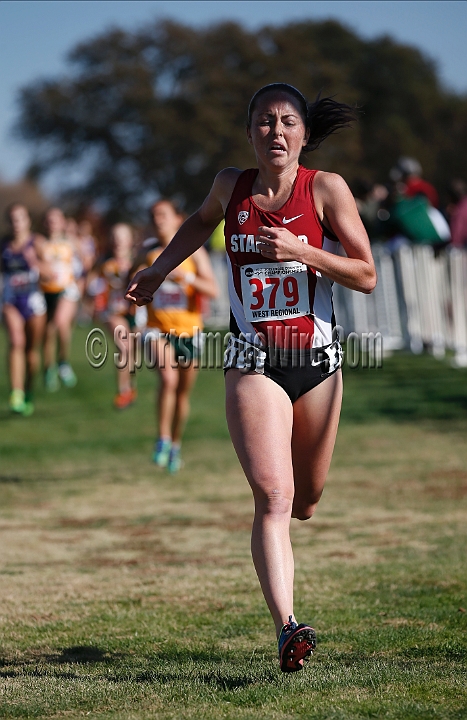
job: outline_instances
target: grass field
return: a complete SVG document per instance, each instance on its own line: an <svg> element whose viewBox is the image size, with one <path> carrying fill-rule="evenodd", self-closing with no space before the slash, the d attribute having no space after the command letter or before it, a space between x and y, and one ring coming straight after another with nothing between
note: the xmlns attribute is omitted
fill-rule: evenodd
<svg viewBox="0 0 467 720"><path fill-rule="evenodd" d="M0 542L1 693L0 718L107 718L129 720L181 718L259 720L374 718L467 718L467 569L467 371L456 371L430 357L401 355L385 360L383 370L346 370L342 421L329 480L317 515L308 523L293 522L292 533L296 556L296 614L318 630L318 650L304 671L288 677L279 672L273 628L257 584L248 549L253 502L229 441L224 418L222 372L202 371L193 398L193 409L184 444L185 470L172 478L152 466L154 376L147 369L138 375L140 393L137 405L118 415L111 406L115 383L110 362L100 371L89 368L84 355L85 330L77 330L73 350L79 385L51 396L38 389L35 416L14 419L6 412L7 383L3 369L0 382Z"/></svg>

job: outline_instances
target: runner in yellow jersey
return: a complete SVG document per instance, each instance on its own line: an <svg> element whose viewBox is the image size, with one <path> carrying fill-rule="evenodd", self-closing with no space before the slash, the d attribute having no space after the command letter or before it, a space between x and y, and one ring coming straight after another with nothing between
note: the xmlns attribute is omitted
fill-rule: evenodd
<svg viewBox="0 0 467 720"><path fill-rule="evenodd" d="M66 221L62 211L54 206L48 210L45 220L47 236L39 245L38 250L40 258L48 267L48 274L41 279L41 288L44 294L47 306L47 323L44 342L44 364L46 389L53 392L58 390L61 382L67 387L74 387L78 381L69 361L69 357L73 323L77 311L80 294L73 272L74 248L72 243L66 236ZM56 361L57 357L56 342L58 336L58 367Z"/></svg>
<svg viewBox="0 0 467 720"><path fill-rule="evenodd" d="M148 307L148 329L153 338L154 348L160 383L157 404L158 434L154 449L153 458L158 467L167 467L170 473L177 472L181 466L180 449L183 429L189 413L189 397L196 378L196 369L193 362L200 352L199 339L202 326L201 300L203 296L213 298L217 296L217 288L207 251L202 246L170 274L155 294L153 301ZM183 217L170 200L160 200L153 205L152 214L158 245L147 253L146 263L149 267L172 239L183 221Z"/></svg>

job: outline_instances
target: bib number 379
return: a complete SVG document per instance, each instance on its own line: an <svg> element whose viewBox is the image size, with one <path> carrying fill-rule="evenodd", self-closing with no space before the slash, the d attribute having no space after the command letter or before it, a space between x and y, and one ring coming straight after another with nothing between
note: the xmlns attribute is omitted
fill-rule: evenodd
<svg viewBox="0 0 467 720"><path fill-rule="evenodd" d="M307 315L310 311L307 272L307 266L298 262L285 262L283 263L267 263L259 265L246 265L241 267L241 284L244 310L247 321L252 322L260 322L270 319L276 320Z"/></svg>

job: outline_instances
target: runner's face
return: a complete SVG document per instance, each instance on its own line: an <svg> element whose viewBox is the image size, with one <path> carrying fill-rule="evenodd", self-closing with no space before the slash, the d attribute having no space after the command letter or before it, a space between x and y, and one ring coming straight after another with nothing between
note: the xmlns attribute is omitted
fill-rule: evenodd
<svg viewBox="0 0 467 720"><path fill-rule="evenodd" d="M181 218L175 211L170 203L166 202L160 202L155 205L152 210L153 221L158 238L163 242L169 242L178 230L181 224Z"/></svg>
<svg viewBox="0 0 467 720"><path fill-rule="evenodd" d="M10 216L10 220L13 231L15 235L19 235L24 234L29 232L31 223L30 222L29 214L25 208L21 206L17 206L11 209Z"/></svg>
<svg viewBox="0 0 467 720"><path fill-rule="evenodd" d="M57 208L58 209L52 209L47 213L46 220L46 224L48 231L50 235L61 234L65 234L66 225L66 221L64 216L61 210Z"/></svg>
<svg viewBox="0 0 467 720"><path fill-rule="evenodd" d="M252 115L251 125L247 131L249 142L253 145L258 161L280 168L288 165L297 162L301 152L308 140L309 131L306 127L297 102L289 94L281 92L270 92L259 98L255 109Z"/></svg>
<svg viewBox="0 0 467 720"><path fill-rule="evenodd" d="M127 257L130 253L132 248L133 240L131 231L129 227L123 224L120 224L113 227L112 232L112 241L114 256L118 258L123 257Z"/></svg>

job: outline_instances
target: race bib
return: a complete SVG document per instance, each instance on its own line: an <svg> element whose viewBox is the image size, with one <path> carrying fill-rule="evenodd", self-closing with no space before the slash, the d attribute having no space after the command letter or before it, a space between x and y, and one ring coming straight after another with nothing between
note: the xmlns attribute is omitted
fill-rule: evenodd
<svg viewBox="0 0 467 720"><path fill-rule="evenodd" d="M308 315L310 311L307 270L307 266L297 261L292 262L270 263L254 265L245 265L241 267L241 285L244 309L246 320L250 322L263 322L267 320L278 320Z"/></svg>
<svg viewBox="0 0 467 720"><path fill-rule="evenodd" d="M154 295L152 305L155 310L188 310L188 298L181 286L170 280L165 280Z"/></svg>
<svg viewBox="0 0 467 720"><path fill-rule="evenodd" d="M14 289L20 289L36 282L37 282L39 276L37 272L33 270L20 272L7 276L9 283L10 287Z"/></svg>

